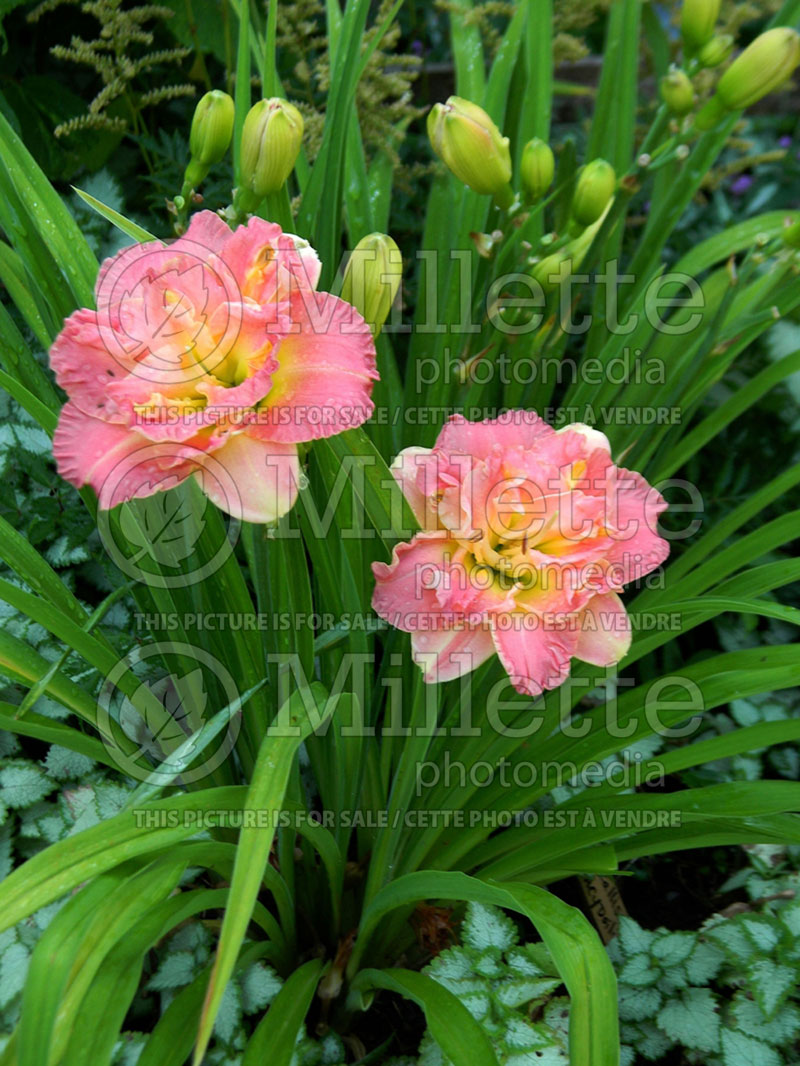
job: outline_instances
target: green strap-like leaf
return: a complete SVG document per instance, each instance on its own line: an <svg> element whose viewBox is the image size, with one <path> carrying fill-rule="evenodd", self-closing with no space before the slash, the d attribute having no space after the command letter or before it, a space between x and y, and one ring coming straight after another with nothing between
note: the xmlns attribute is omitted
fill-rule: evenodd
<svg viewBox="0 0 800 1066"><path fill-rule="evenodd" d="M244 786L205 789L201 792L175 796L142 807L139 812L124 812L41 851L11 873L0 885L0 932L14 925L43 906L65 895L83 882L136 856L175 846L198 832L198 821L206 811L241 810L246 794ZM156 811L155 825L146 823L146 811Z"/></svg>
<svg viewBox="0 0 800 1066"><path fill-rule="evenodd" d="M600 86L598 91L587 154L587 161L600 157L610 162L619 175L630 165L637 108L639 50L640 0L617 0L610 7Z"/></svg>
<svg viewBox="0 0 800 1066"><path fill-rule="evenodd" d="M269 1059L270 1066L290 1066L299 1034L321 976L324 964L321 959L313 959L294 971L283 986L249 1041L242 1062L242 1066L260 1066Z"/></svg>
<svg viewBox="0 0 800 1066"><path fill-rule="evenodd" d="M85 191L73 186L73 190L85 203L122 232L137 242L141 243L156 240L155 236L145 229Z"/></svg>
<svg viewBox="0 0 800 1066"><path fill-rule="evenodd" d="M46 717L31 711L23 718L16 718L17 709L14 705L0 701L0 729L22 736L30 737L80 753L117 771L118 767L101 742L71 726Z"/></svg>
<svg viewBox="0 0 800 1066"><path fill-rule="evenodd" d="M107 954L130 930L134 929L149 909L172 893L186 864L178 857L159 861L139 872L129 871L127 877L106 876L105 882L119 882L98 900L97 882L89 888L88 901L79 894L62 910L42 937L33 955L23 1000L19 1042L19 1066L47 1066L59 1062L68 1041L74 1018L83 997Z"/></svg>
<svg viewBox="0 0 800 1066"><path fill-rule="evenodd" d="M572 1005L570 1019L570 1061L595 1066L617 1066L619 1059L615 975L607 955L597 935L582 914L543 889L527 884L487 882L456 872L435 871L408 874L383 887L363 914L358 937L348 971L354 977L371 935L385 916L398 908L426 899L446 899L467 900L511 909L526 916L536 927L550 951L569 992Z"/></svg>
<svg viewBox="0 0 800 1066"><path fill-rule="evenodd" d="M314 446L331 451L339 464L348 457L356 459L359 476L353 479L353 488L360 499L370 523L385 547L387 556L397 539L405 539L409 531L413 533L418 529L418 525L398 485L382 457L362 429L353 429L333 437L321 440ZM398 524L403 534L402 538L396 531Z"/></svg>
<svg viewBox="0 0 800 1066"><path fill-rule="evenodd" d="M349 1002L353 1004L363 1003L363 995L373 989L384 989L397 993L417 1003L424 1012L429 1030L447 1058L455 1066L498 1066L498 1060L485 1030L478 1024L464 1005L452 992L425 974L398 968L389 970L367 969L359 973L353 985Z"/></svg>
<svg viewBox="0 0 800 1066"><path fill-rule="evenodd" d="M158 1020L137 1062L137 1066L183 1066L191 1051L212 964L208 963L192 982L178 993ZM269 944L248 944L240 954L236 967L237 973L259 959L269 955Z"/></svg>
<svg viewBox="0 0 800 1066"><path fill-rule="evenodd" d="M276 825L271 818L268 828L244 825L240 834L229 897L214 964L206 995L194 1057L195 1066L202 1062L226 986L234 968L268 862ZM246 801L246 809L275 814L281 807L295 756L302 742L334 712L336 700L329 700L316 712L313 703L319 705L325 693L320 685L298 691L289 699L268 731L259 751ZM315 712L319 716L315 722L312 716Z"/></svg>
<svg viewBox="0 0 800 1066"><path fill-rule="evenodd" d="M19 201L28 207L24 217L7 217L3 224L9 239L19 252L19 242L28 243L36 236L53 257L59 272L69 286L75 305L90 306L93 298L93 288L98 268L98 263L79 227L57 193L2 114L0 112L0 188L6 194L7 210L12 211L12 203ZM47 276L38 276L34 279L46 290L50 281Z"/></svg>

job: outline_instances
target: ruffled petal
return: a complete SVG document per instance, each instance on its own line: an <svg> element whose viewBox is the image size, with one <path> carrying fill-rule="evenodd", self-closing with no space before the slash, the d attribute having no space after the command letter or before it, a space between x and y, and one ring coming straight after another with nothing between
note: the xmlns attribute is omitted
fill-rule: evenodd
<svg viewBox="0 0 800 1066"><path fill-rule="evenodd" d="M615 478L609 480L609 487L605 504L606 508L609 543L605 556L617 573L612 587L619 588L649 573L662 564L669 554L670 544L658 534L658 517L668 506L662 495L637 472L618 468Z"/></svg>
<svg viewBox="0 0 800 1066"><path fill-rule="evenodd" d="M458 544L437 533L420 533L410 541L398 544L393 551L391 564L376 562L371 565L376 582L371 605L376 613L396 628L409 632L442 624L442 606L437 593L451 578L452 558L459 550Z"/></svg>
<svg viewBox="0 0 800 1066"><path fill-rule="evenodd" d="M155 373L154 384L163 389L168 380L183 380L186 367L195 362L193 353L198 350L205 356L216 350L227 351L239 332L241 324L242 292L237 279L214 248L224 248L225 236L215 223L206 220L196 231L204 239L196 241L187 235L167 246L157 240L129 246L102 264L96 287L97 319L102 342L111 356L125 366L130 358L151 361L138 373Z"/></svg>
<svg viewBox="0 0 800 1066"><path fill-rule="evenodd" d="M160 240L128 245L101 263L95 286L95 295L98 311L110 308L115 292L118 300L124 291L129 291L133 284L119 285L120 280L130 271L134 272L137 281L146 273L146 263L166 263L170 257L169 248ZM153 258L156 253L163 253L163 259ZM141 269L135 269L136 264L140 264Z"/></svg>
<svg viewBox="0 0 800 1066"><path fill-rule="evenodd" d="M556 431L557 436L569 438L581 438L589 452L599 449L604 451L610 456L611 448L607 436L600 431L584 423L571 423Z"/></svg>
<svg viewBox="0 0 800 1066"><path fill-rule="evenodd" d="M291 234L284 233L278 225L253 216L245 226L238 227L231 235L224 248L223 257L226 264L240 283L242 296L254 300L260 305L278 309L300 291L311 291L316 287L321 267L317 254L303 239Z"/></svg>
<svg viewBox="0 0 800 1066"><path fill-rule="evenodd" d="M303 442L334 435L360 425L371 416L374 406L371 398L372 384L377 377L374 343L368 326L351 305L328 293L309 293L293 304L295 332L281 339L275 351L279 367L274 375L272 389L259 409L259 424L265 427L271 439L287 442Z"/></svg>
<svg viewBox="0 0 800 1066"><path fill-rule="evenodd" d="M537 414L532 411L516 409L504 413L497 418L471 423L461 414L453 414L440 432L435 445L437 451L471 456L475 460L484 460L495 451L519 446L530 450L540 439L555 436L555 430Z"/></svg>
<svg viewBox="0 0 800 1066"><path fill-rule="evenodd" d="M96 312L88 309L79 309L69 316L50 350L50 362L58 383L67 393L75 405L86 414L108 420L125 421L125 416L109 389L110 385L122 379L136 364L130 359L126 368L110 354L100 334Z"/></svg>
<svg viewBox="0 0 800 1066"><path fill-rule="evenodd" d="M517 691L535 697L545 690L556 688L566 680L569 675L571 657L576 653L577 633L569 625L548 627L541 616L526 612L499 617L493 631L493 641L502 664L509 675L510 681Z"/></svg>
<svg viewBox="0 0 800 1066"><path fill-rule="evenodd" d="M197 244L216 254L222 254L232 235L232 231L219 215L209 210L203 210L192 215L187 229L181 240L186 246L190 242Z"/></svg>
<svg viewBox="0 0 800 1066"><path fill-rule="evenodd" d="M417 533L411 541L398 544L393 551L391 564L373 563L372 567L376 582L372 603L373 609L393 626L408 632L428 632L445 628L484 625L493 615L510 607L512 592L499 587L489 571L475 565L474 559L457 543L439 530Z"/></svg>
<svg viewBox="0 0 800 1066"><path fill-rule="evenodd" d="M78 488L89 484L97 495L100 508L106 510L130 499L145 497L175 486L188 477L196 468L180 451L169 445L154 445L142 436L121 425L89 417L72 403L68 403L61 412L53 443L53 452L60 475Z"/></svg>

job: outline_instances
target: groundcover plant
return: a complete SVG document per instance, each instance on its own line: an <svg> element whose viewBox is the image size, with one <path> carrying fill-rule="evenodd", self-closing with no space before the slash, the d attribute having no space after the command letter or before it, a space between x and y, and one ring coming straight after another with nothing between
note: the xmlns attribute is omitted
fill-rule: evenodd
<svg viewBox="0 0 800 1066"><path fill-rule="evenodd" d="M722 844L800 844L800 784L781 779L679 787L675 772L799 738L798 719L759 722L698 740L705 714L734 700L797 685L800 647L786 642L692 658L692 630L727 612L797 624L780 591L800 576L789 550L800 512L770 510L797 492L797 464L708 518L708 504L685 470L726 428L800 367L798 352L778 359L721 402L714 386L769 328L800 306L800 223L781 211L733 222L676 260L669 240L746 109L782 85L800 62L800 1L789 0L746 48L715 35L720 2L685 0L677 52L649 3L612 0L589 136L553 139L552 0L517 3L490 62L467 0L447 5L456 94L430 109L426 127L435 165L419 247L401 247L389 236L394 177L389 155L366 159L355 99L358 82L402 2L366 38L367 0L327 4L330 85L319 152L306 159L301 111L283 97L276 64L277 8L232 4L238 36L234 96L213 88L196 106L184 178L156 235L84 192L83 198L130 242L102 263L8 121L0 114L0 275L15 309L0 304L0 384L50 438L58 475L78 489L120 578L108 600L91 610L11 524L0 521L0 554L16 579L0 581L0 597L61 644L49 657L10 631L0 634L1 665L17 700L0 705L0 725L37 751L50 744L109 768L126 792L119 812L36 852L0 884L2 929L48 916L33 950L17 1023L0 1060L24 1066L112 1062L155 947L199 918L210 943L208 963L158 1017L139 1021L139 1063L296 1062L307 1028L330 1042L315 1061L385 1062L400 1051L385 1004L409 1000L424 1011L428 1052L455 1066L564 1060L503 1050L428 961L449 940L452 915L515 914L538 967L525 971L558 997L573 1066L613 1066L620 1058L615 970L591 921L548 886L577 874L612 874L643 856ZM238 1059L219 1057L220 1013L232 985L258 961L273 968L279 990L252 1000ZM105 614L123 596L136 602L135 640L104 629ZM231 153L231 196L200 203L204 181ZM655 55L658 101L639 82L643 37Z"/></svg>

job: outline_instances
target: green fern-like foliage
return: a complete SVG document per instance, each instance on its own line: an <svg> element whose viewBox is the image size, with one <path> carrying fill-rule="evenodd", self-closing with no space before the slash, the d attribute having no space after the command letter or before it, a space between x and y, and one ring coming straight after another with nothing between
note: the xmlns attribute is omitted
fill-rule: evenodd
<svg viewBox="0 0 800 1066"><path fill-rule="evenodd" d="M137 134L143 131L141 109L182 96L195 96L195 87L190 83L151 85L157 69L163 65L180 63L192 50L186 48L154 49L154 30L147 25L169 19L174 14L169 8L152 4L123 7L122 0L45 0L29 13L28 20L33 22L65 5L78 6L85 13L95 17L99 25L97 36L92 41L73 35L68 45L57 44L50 50L56 58L90 67L97 75L103 85L89 103L87 112L57 126L54 132L58 138L83 129L104 130L123 133L131 129ZM147 83L147 88L140 88L140 78Z"/></svg>

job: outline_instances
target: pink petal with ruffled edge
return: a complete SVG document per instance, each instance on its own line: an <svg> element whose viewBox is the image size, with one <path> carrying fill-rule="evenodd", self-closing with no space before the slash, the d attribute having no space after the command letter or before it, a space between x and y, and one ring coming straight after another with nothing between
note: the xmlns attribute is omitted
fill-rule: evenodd
<svg viewBox="0 0 800 1066"><path fill-rule="evenodd" d="M411 541L401 543L394 547L391 564L376 562L371 567L376 580L372 603L373 609L390 624L407 632L428 631L458 626L483 624L495 613L508 608L512 602L509 593L478 579L485 571L476 576L473 563L461 545L437 531L417 533Z"/></svg>
<svg viewBox="0 0 800 1066"><path fill-rule="evenodd" d="M264 430L263 436L286 442L303 442L334 435L360 425L369 418L374 408L371 398L372 382L378 378L374 343L368 326L351 305L328 293L309 293L293 304L294 323L298 332L282 338L276 349L278 368L274 375L273 387L259 410L259 424Z"/></svg>
<svg viewBox="0 0 800 1066"><path fill-rule="evenodd" d="M371 604L376 613L395 627L407 632L412 632L425 625L430 627L441 624L442 606L437 594L449 577L453 555L459 551L459 545L435 532L417 534L411 541L398 544L393 550L391 563L373 562L372 569L376 581Z"/></svg>
<svg viewBox="0 0 800 1066"><path fill-rule="evenodd" d="M142 268L136 275L137 281L147 273L144 265L147 261L168 263L170 255L169 247L159 240L155 240L126 246L114 255L104 260L100 265L95 286L95 297L98 309L107 308L115 291L118 298L133 288L133 284L120 285L122 277L138 262L142 262ZM160 252L163 258L157 260L151 257Z"/></svg>
<svg viewBox="0 0 800 1066"><path fill-rule="evenodd" d="M620 598L613 593L594 596L577 618L576 626L578 637L574 655L581 660L600 667L612 666L619 662L629 651L632 639L630 619Z"/></svg>
<svg viewBox="0 0 800 1066"><path fill-rule="evenodd" d="M453 414L440 432L434 447L439 452L470 456L475 460L485 460L494 450L520 446L526 449L533 448L540 439L554 436L556 431L533 411L513 410L504 413L497 418L478 422L470 422L461 414Z"/></svg>
<svg viewBox="0 0 800 1066"><path fill-rule="evenodd" d="M610 456L611 452L610 444L606 435L600 431L584 423L573 423L562 427L556 431L556 435L567 440L573 445L580 437L587 452L590 453L598 449L604 452Z"/></svg>
<svg viewBox="0 0 800 1066"><path fill-rule="evenodd" d="M648 574L662 564L670 552L669 543L657 533L658 517L668 506L663 497L637 472L618 468L607 497L606 506L609 528L609 546L605 553L605 558L621 572L622 580L616 584L618 588Z"/></svg>
<svg viewBox="0 0 800 1066"><path fill-rule="evenodd" d="M53 442L53 452L60 475L78 488L88 484L94 489L101 509L106 510L132 498L149 496L155 492L174 487L193 473L196 467L177 450L168 446L160 449L142 436L119 424L88 417L73 404L69 402L61 411Z"/></svg>
<svg viewBox="0 0 800 1066"><path fill-rule="evenodd" d="M140 357L149 351L170 350L170 335L188 329L195 342L207 325L205 311L221 306L240 306L242 299L240 286L220 255L232 231L212 212L201 212L193 218L186 235L168 245L155 240L127 247L101 265L96 286L99 329L105 345L113 357L122 361L133 354ZM166 315L163 306L165 289L181 293L180 306ZM234 336L239 325L234 315L230 332Z"/></svg>
<svg viewBox="0 0 800 1066"><path fill-rule="evenodd" d="M69 316L50 350L50 363L58 383L68 394L76 407L88 415L115 421L124 421L125 417L109 389L110 385L124 377L125 369L109 352L104 344L99 331L96 312L81 308ZM128 370L135 365L131 359Z"/></svg>
<svg viewBox="0 0 800 1066"><path fill-rule="evenodd" d="M217 254L222 254L231 238L232 231L219 215L209 210L203 210L192 215L187 229L181 240L186 243L190 241L198 244Z"/></svg>
<svg viewBox="0 0 800 1066"><path fill-rule="evenodd" d="M198 476L198 480L207 496L222 510L242 520L258 523L268 523L277 520L291 509L295 502L299 488L300 470L298 451L295 445L258 440L244 431L230 435L225 443L206 458L203 471ZM220 465L227 477L221 476Z"/></svg>
<svg viewBox="0 0 800 1066"><path fill-rule="evenodd" d="M577 634L569 625L548 628L540 616L526 613L505 616L499 619L493 630L493 641L502 664L516 690L535 697L545 690L556 688L564 682L569 675L571 658L575 653Z"/></svg>
<svg viewBox="0 0 800 1066"><path fill-rule="evenodd" d="M284 233L277 224L254 217L244 226L238 228L230 234L223 253L224 261L240 281L242 294L263 306L270 305L278 306L289 301L299 290L310 291L315 289L320 275L321 265L317 254L305 241L293 234Z"/></svg>
<svg viewBox="0 0 800 1066"><path fill-rule="evenodd" d="M321 262L316 252L305 239L291 233L284 233L285 238L291 241L302 265L302 274L312 289L316 289L321 272Z"/></svg>

